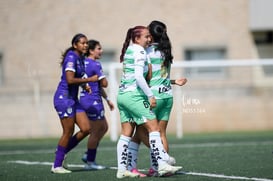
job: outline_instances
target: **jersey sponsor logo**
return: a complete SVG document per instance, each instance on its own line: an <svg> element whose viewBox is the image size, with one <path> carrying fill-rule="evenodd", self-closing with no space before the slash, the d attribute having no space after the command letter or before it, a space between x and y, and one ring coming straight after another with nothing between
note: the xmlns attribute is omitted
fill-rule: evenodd
<svg viewBox="0 0 273 181"><path fill-rule="evenodd" d="M167 91L171 90L171 86L165 86L163 87L159 87L158 92L160 94L165 92L169 92Z"/></svg>

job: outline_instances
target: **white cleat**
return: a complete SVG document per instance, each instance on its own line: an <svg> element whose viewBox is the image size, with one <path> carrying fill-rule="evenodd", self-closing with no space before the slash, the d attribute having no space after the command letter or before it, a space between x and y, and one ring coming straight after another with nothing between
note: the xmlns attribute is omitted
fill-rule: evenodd
<svg viewBox="0 0 273 181"><path fill-rule="evenodd" d="M183 168L180 166L172 166L166 163L162 163L164 164L160 164L158 168L158 176L167 176L165 175L169 176L174 174L181 169Z"/></svg>
<svg viewBox="0 0 273 181"><path fill-rule="evenodd" d="M176 162L175 158L170 156L168 160L165 161L170 165L172 165L172 166L176 164Z"/></svg>
<svg viewBox="0 0 273 181"><path fill-rule="evenodd" d="M68 168L68 163L66 158L68 157L66 156L65 155L62 165L63 168L68 169L69 167Z"/></svg>
<svg viewBox="0 0 273 181"><path fill-rule="evenodd" d="M54 168L54 166L52 166L51 171L52 173L63 174L67 173L71 173L71 171L66 169L62 167L58 167Z"/></svg>
<svg viewBox="0 0 273 181"><path fill-rule="evenodd" d="M139 177L139 174L137 173L133 173L127 170L123 171L118 170L116 176L118 179L124 178L128 177L133 178Z"/></svg>
<svg viewBox="0 0 273 181"><path fill-rule="evenodd" d="M183 168L182 166L173 166L171 166L175 168L173 169L177 170L173 173L175 173Z"/></svg>

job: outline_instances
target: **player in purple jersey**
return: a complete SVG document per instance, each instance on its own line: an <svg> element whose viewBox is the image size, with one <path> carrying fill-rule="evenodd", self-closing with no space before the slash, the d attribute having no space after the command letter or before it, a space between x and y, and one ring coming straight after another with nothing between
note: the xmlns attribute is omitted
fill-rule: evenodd
<svg viewBox="0 0 273 181"><path fill-rule="evenodd" d="M85 74L84 59L83 55L87 52L88 45L86 36L82 34L76 34L73 38L71 42L72 46L63 53L61 62L62 72L61 80L58 85L57 89L54 96L54 106L59 116L63 131L61 138L60 138L56 149L55 156L54 164L52 165L51 172L54 173L70 173L71 171L66 169L62 166L65 155L73 137L72 137L76 120L76 108L80 106L78 99L78 89L81 84L85 90L90 90L86 83L94 81L98 81L98 76L86 77ZM83 133L90 130L89 128L85 130L81 130L77 136L81 137L87 133Z"/></svg>
<svg viewBox="0 0 273 181"><path fill-rule="evenodd" d="M88 46L87 57L85 60L85 70L88 77L91 77L95 75L99 75L98 76L99 81L95 82L90 82L88 83L92 91L91 95L85 90L81 91L80 96L80 103L83 109L77 109L77 115L85 111L88 117L90 124L90 134L88 140L87 150L82 159L86 164L84 169L91 170L98 170L107 168L101 165L96 164L95 160L98 146L100 141L107 131L108 127L107 121L104 114L104 107L102 97L107 101L110 110L114 110L114 105L107 97L106 93L103 88L105 88L108 86L108 82L102 68L101 63L96 60L100 59L101 55L103 51L99 41L95 40L88 40Z"/></svg>

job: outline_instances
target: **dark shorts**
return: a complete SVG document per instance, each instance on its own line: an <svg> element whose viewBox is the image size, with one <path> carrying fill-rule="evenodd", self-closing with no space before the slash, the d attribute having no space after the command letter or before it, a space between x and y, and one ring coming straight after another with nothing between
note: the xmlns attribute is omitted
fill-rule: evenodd
<svg viewBox="0 0 273 181"><path fill-rule="evenodd" d="M81 106L78 101L77 99L74 99L66 95L59 92L56 92L54 96L54 106L57 113L60 119L64 118L65 117L75 117L76 111L76 109L80 108Z"/></svg>
<svg viewBox="0 0 273 181"><path fill-rule="evenodd" d="M80 97L80 100L81 108L79 108L78 107L77 112L81 112L85 111L89 119L89 120L93 121L98 120L104 120L105 118L105 112L103 104L103 102L100 96L95 97L93 96L82 96L84 97Z"/></svg>

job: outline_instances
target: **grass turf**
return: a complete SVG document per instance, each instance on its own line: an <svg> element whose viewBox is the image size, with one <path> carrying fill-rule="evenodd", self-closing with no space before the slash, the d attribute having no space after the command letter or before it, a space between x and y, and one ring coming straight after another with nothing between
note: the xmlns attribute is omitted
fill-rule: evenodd
<svg viewBox="0 0 273 181"><path fill-rule="evenodd" d="M169 134L170 154L176 158L177 165L183 165L183 171L171 177L163 178L140 178L143 180L168 180L173 181L178 180L191 181L200 180L204 181L209 180L244 180L273 179L273 131L265 131L263 132L237 132L205 134L187 134L181 139L177 139L173 136ZM79 167L71 167L72 174L54 174L50 173L50 164L54 159L54 152L58 140L53 137L48 139L32 139L10 140L0 140L0 181L12 180L64 180L68 181L73 180L92 180L96 181L105 180L119 180L115 178L116 169L109 169L97 171L86 171ZM98 150L97 159L97 163L112 167L116 167L116 142L111 142L107 136L102 141ZM82 165L81 159L82 155L86 149L86 138L73 150L68 155L67 160L69 164ZM149 152L147 148L142 145L139 153L138 168L148 170L149 166ZM32 164L28 165L17 162L21 160ZM130 180L138 180L139 178L134 179L130 177Z"/></svg>

